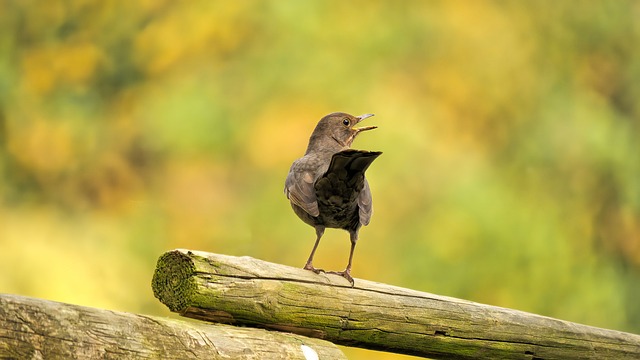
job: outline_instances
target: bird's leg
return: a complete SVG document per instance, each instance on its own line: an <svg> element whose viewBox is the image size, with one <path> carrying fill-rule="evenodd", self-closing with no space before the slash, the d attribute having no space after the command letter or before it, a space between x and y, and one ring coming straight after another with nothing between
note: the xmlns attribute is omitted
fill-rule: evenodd
<svg viewBox="0 0 640 360"><path fill-rule="evenodd" d="M351 246L349 258L347 266L345 270L341 272L328 272L328 273L342 276L350 282L353 288L355 284L354 280L350 274L355 246L358 239L358 230L354 231L350 231L350 236Z"/></svg>
<svg viewBox="0 0 640 360"><path fill-rule="evenodd" d="M321 269L317 269L313 267L312 263L315 252L318 246L325 229L323 226L315 226L317 238L316 240L310 255L304 267L304 269L312 271L317 274L325 271Z"/></svg>

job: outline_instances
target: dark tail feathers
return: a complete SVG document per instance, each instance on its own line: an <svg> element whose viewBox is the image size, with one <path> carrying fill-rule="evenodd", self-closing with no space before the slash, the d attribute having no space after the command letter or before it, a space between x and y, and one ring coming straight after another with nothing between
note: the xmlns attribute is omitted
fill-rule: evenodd
<svg viewBox="0 0 640 360"><path fill-rule="evenodd" d="M364 173L370 165L382 152L376 151L369 151L349 149L334 154L331 160L327 173L339 171L344 169L349 173Z"/></svg>

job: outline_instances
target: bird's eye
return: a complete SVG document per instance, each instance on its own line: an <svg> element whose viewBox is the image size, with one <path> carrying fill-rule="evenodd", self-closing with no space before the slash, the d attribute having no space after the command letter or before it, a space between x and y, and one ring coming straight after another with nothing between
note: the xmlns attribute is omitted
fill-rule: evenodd
<svg viewBox="0 0 640 360"><path fill-rule="evenodd" d="M343 123L345 126L349 126L350 124L350 123L349 119L345 118L344 120L343 118Z"/></svg>

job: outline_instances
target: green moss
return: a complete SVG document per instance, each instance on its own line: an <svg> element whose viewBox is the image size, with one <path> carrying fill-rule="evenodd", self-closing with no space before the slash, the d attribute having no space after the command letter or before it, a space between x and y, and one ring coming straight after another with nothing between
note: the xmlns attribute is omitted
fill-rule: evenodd
<svg viewBox="0 0 640 360"><path fill-rule="evenodd" d="M158 260L152 281L152 288L155 296L173 312L180 312L188 306L196 288L194 277L195 271L195 266L192 260L185 254L177 250L164 253Z"/></svg>

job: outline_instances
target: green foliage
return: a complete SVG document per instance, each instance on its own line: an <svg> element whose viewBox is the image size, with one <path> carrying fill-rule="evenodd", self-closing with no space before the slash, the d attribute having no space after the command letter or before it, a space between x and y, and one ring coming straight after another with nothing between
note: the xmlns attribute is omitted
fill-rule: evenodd
<svg viewBox="0 0 640 360"><path fill-rule="evenodd" d="M167 313L151 294L150 281L157 256L174 247L257 257L301 267L312 246L314 231L295 217L281 191L290 162L301 155L317 119L330 112L375 113L372 123L380 128L357 139L354 147L385 152L369 171L375 209L371 224L362 231L354 262L355 276L610 328L640 333L640 150L640 82L638 6L634 1L556 2L481 1L341 2L158 1L93 3L76 0L63 2L3 1L0 9L0 291L136 312ZM345 233L329 230L318 251L317 266L340 269L347 263L348 243ZM45 261L53 271L37 271Z"/></svg>

